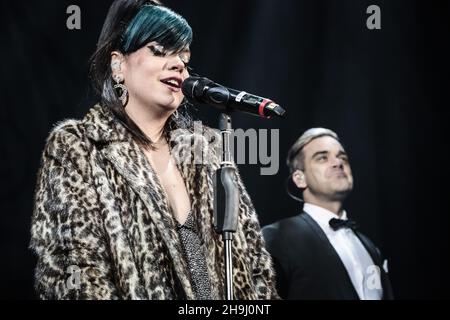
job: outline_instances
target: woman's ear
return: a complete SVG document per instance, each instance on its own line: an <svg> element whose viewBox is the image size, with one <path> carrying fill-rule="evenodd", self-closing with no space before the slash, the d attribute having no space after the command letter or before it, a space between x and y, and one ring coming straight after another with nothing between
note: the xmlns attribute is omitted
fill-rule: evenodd
<svg viewBox="0 0 450 320"><path fill-rule="evenodd" d="M300 189L306 189L307 187L306 179L303 171L301 170L296 170L292 175L292 180L296 186Z"/></svg>
<svg viewBox="0 0 450 320"><path fill-rule="evenodd" d="M111 66L112 76L114 80L116 83L120 83L124 82L124 68L123 64L124 62L124 58L123 54L117 51L113 51L111 54Z"/></svg>

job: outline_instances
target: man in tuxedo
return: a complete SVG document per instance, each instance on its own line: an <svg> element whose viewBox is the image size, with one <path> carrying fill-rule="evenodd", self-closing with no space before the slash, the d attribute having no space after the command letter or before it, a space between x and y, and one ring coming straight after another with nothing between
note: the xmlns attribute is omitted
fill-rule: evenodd
<svg viewBox="0 0 450 320"><path fill-rule="evenodd" d="M347 300L369 300L394 299L385 263L378 248L358 230L356 223L348 219L347 214L343 207L343 202L353 189L353 177L347 154L335 133L329 129L315 128L306 131L291 148L288 154L287 163L291 174L289 178L301 192L304 203L303 212L296 216L279 221L262 229L267 247L273 258L277 275L278 290L281 297L287 299L303 299L326 300L330 299Z"/></svg>

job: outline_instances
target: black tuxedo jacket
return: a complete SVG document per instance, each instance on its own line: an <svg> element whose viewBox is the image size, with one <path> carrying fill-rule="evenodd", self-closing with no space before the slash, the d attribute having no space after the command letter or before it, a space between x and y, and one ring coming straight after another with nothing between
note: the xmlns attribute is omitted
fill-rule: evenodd
<svg viewBox="0 0 450 320"><path fill-rule="evenodd" d="M302 299L325 300L333 299L342 300L355 300L359 298L345 267L336 251L319 225L304 211L302 214L276 222L263 228L263 234L266 241L266 248L272 255L277 276L277 286L280 296L285 299ZM380 268L381 283L383 288L383 299L388 300L393 299L393 294L389 278L383 268L383 258L377 247L365 236L358 231L354 231L370 255L375 264Z"/></svg>

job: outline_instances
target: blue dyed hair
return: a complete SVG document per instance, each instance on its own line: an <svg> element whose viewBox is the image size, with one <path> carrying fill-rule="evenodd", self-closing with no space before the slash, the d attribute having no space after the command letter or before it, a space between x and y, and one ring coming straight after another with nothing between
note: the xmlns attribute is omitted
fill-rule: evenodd
<svg viewBox="0 0 450 320"><path fill-rule="evenodd" d="M150 42L155 41L162 45L169 52L179 52L186 48L191 44L193 36L192 30L187 21L181 16L166 7L150 5L145 5L139 11L129 24L122 38L121 53L128 54L133 52L143 47Z"/></svg>

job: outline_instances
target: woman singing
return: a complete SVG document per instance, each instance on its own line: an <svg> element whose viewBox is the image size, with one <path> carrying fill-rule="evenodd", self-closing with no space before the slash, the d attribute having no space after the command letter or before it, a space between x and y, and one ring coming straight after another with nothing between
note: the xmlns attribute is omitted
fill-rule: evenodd
<svg viewBox="0 0 450 320"><path fill-rule="evenodd" d="M66 120L56 125L48 138L38 176L32 225L31 247L38 257L36 272L36 288L41 299L225 299L224 249L221 238L213 229L213 190L212 175L221 162L214 148L208 148L209 139L205 137L214 135L212 129L204 127L205 136L196 133L184 106L181 84L188 76L192 30L184 18L154 1L132 0L116 0L111 6L91 62L91 79L99 97L99 101L82 120ZM244 186L239 178L240 199L238 228L233 242L235 299L276 299L271 259L264 246L256 213ZM207 162L199 164L192 161L176 161L173 150L185 155L195 151L177 145L180 135L174 132L182 132L193 141L200 141L203 151L208 153Z"/></svg>

